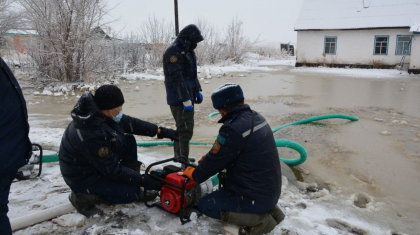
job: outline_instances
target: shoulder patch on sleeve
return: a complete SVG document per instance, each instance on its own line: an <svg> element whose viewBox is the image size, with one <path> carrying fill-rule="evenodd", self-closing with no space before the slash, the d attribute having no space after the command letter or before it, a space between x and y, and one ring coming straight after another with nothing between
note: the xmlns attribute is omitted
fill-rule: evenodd
<svg viewBox="0 0 420 235"><path fill-rule="evenodd" d="M212 152L213 154L217 154L220 150L221 148L221 144L216 140L212 148Z"/></svg>
<svg viewBox="0 0 420 235"><path fill-rule="evenodd" d="M109 151L108 147L104 147L106 146L102 147L98 150L98 155L101 157L106 157L109 153Z"/></svg>
<svg viewBox="0 0 420 235"><path fill-rule="evenodd" d="M217 141L222 145L224 145L226 141L226 139L220 135L217 136Z"/></svg>
<svg viewBox="0 0 420 235"><path fill-rule="evenodd" d="M178 59L176 55L172 55L171 57L170 55L170 62L172 63L176 63Z"/></svg>

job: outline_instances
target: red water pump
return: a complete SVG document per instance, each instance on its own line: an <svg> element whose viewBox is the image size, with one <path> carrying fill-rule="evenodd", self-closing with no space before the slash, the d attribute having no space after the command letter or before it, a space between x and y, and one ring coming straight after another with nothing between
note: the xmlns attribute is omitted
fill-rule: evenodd
<svg viewBox="0 0 420 235"><path fill-rule="evenodd" d="M194 205L195 201L194 189L196 186L196 182L190 179L185 186L184 192L183 203L181 200L182 195L182 190L169 184L164 184L161 190L160 195L160 202L164 209L170 212L174 213L178 213L181 208L182 203L185 209L189 206ZM178 172L167 174L165 181L170 182L179 186L182 187L186 180L187 179Z"/></svg>
<svg viewBox="0 0 420 235"><path fill-rule="evenodd" d="M156 206L164 210L178 215L182 223L183 224L190 221L189 217L192 212L196 212L198 216L202 214L197 209L199 199L213 190L213 186L211 180L205 182L199 185L197 185L195 181L191 180L184 176L182 174L181 168L173 165L168 165L159 170L149 171L153 166L171 161L178 162L180 161L176 158L168 159L150 164L145 173L151 177L154 180L160 181L163 185L160 192L159 198L159 202L155 202L151 204L145 200L145 206L152 207ZM184 165L195 167L195 165L183 162ZM147 191L145 188L144 192L146 196Z"/></svg>

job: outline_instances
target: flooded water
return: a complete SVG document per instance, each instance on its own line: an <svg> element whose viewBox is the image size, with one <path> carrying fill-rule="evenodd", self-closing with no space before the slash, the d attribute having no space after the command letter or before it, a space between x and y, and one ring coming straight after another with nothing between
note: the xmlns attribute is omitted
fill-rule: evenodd
<svg viewBox="0 0 420 235"><path fill-rule="evenodd" d="M215 111L212 107L210 98L211 92L224 83L231 82L240 84L244 91L246 102L266 117L272 128L312 116L336 113L346 114L361 117L359 122L351 122L339 120L325 121L318 125L306 125L289 127L275 134L275 138L290 139L300 143L308 150L308 161L298 167L291 169L282 164L283 171L290 181L313 181L349 195L363 193L375 198L376 203L381 202L389 206L385 213L390 221L390 226L414 235L415 228L412 223L420 220L420 135L420 79L411 78L397 79L373 79L351 78L328 75L324 76L316 75L292 74L287 69L279 72L259 72L249 73L244 77L227 77L209 79L209 84L202 84L205 101L196 107L196 124L193 141L204 142L213 142L220 127L215 116L213 121L206 118L208 114ZM125 96L124 113L142 119L168 127L174 127L174 122L167 104L164 84L159 81L138 81L132 84L121 82L121 87ZM31 124L57 128L65 128L69 121L70 111L77 100L76 96L62 97L32 96L35 90L27 87L24 91L27 101L32 103L28 107ZM139 152L146 155L172 155L172 149L167 147L145 149L140 147ZM208 147L192 147L190 156L198 159L208 151ZM286 149L278 149L282 157L296 157L296 153ZM369 200L361 198L356 204L363 208ZM137 85L141 90L134 90Z"/></svg>

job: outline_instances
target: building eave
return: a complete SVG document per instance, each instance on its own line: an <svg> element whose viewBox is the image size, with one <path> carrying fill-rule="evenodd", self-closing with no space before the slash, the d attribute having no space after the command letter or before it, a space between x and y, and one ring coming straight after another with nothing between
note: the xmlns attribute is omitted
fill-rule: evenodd
<svg viewBox="0 0 420 235"><path fill-rule="evenodd" d="M329 31L344 30L348 31L353 30L364 30L381 29L401 29L405 28L409 29L411 27L407 26L402 26L398 27L375 27L357 28L339 28L321 29L296 29L293 31Z"/></svg>

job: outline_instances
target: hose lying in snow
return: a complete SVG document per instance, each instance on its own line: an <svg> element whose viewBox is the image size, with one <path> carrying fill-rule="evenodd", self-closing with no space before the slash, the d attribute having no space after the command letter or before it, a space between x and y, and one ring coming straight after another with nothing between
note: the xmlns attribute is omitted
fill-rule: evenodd
<svg viewBox="0 0 420 235"><path fill-rule="evenodd" d="M307 153L305 148L300 144L290 140L276 139L275 141L277 147L281 147L290 148L296 151L300 154L300 157L295 159L290 159L280 158L280 160L289 165L295 166L301 164L307 160ZM360 118L351 116L339 114L329 114L327 115L317 116L306 119L301 120L291 123L272 129L273 134L274 133L286 127L295 125L304 124L316 121L335 118L346 119L352 121L358 121ZM173 146L173 141L144 141L142 142L137 142L137 146L142 147L163 146L161 145L169 146ZM58 154L52 155L43 155L43 162L54 162L58 161ZM213 145L213 143L206 143L190 142L190 145ZM214 116L219 114L219 112L215 112L208 115L208 118L212 118Z"/></svg>
<svg viewBox="0 0 420 235"><path fill-rule="evenodd" d="M14 231L25 228L29 226L37 224L60 216L66 214L70 213L75 210L71 203L66 203L63 205L61 205L41 211L28 215L17 218L10 221L12 231Z"/></svg>

